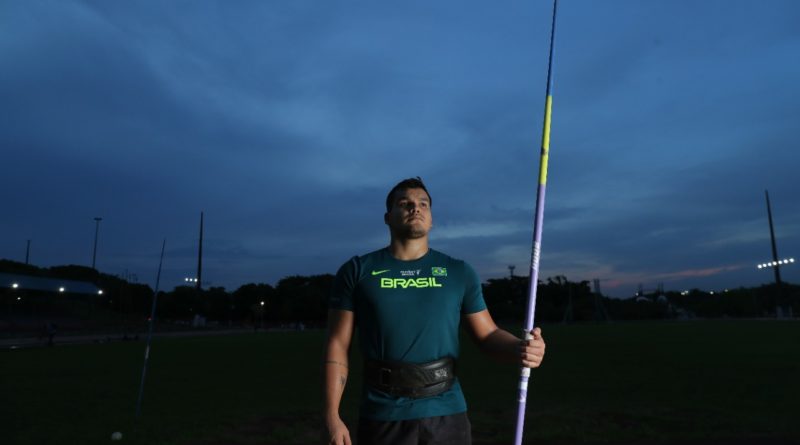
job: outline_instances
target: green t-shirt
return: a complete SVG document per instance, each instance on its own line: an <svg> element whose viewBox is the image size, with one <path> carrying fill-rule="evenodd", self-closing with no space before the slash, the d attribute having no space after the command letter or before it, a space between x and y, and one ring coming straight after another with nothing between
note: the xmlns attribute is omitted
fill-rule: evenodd
<svg viewBox="0 0 800 445"><path fill-rule="evenodd" d="M422 363L448 356L457 358L459 354L459 327L462 314L476 313L486 309L479 280L473 269L466 263L431 249L420 259L409 261L396 260L385 248L359 257L354 257L343 265L337 273L329 305L331 309L354 311L360 349L365 359L372 359ZM368 419L389 421L448 415L466 411L466 404L457 378L450 390L436 396L417 399L395 397L364 385L360 415Z"/></svg>

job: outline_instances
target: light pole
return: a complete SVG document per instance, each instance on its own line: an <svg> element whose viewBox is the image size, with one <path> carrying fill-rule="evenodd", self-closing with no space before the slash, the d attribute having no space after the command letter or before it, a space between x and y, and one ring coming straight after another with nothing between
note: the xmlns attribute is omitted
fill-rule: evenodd
<svg viewBox="0 0 800 445"><path fill-rule="evenodd" d="M94 241L93 257L92 262L92 269L96 270L96 254L97 244L99 231L99 227L100 221L103 219L100 217L95 217L94 219L96 222L96 229Z"/></svg>
<svg viewBox="0 0 800 445"><path fill-rule="evenodd" d="M203 233L203 220L204 214L201 210L200 221L200 232L199 241L198 256L197 277L195 281L196 283L196 290L199 292L202 288L202 255Z"/></svg>
<svg viewBox="0 0 800 445"><path fill-rule="evenodd" d="M782 282L780 274L780 268L782 265L795 262L793 258L786 260L779 260L777 252L773 221L769 196L768 191L765 190L767 208L771 242L772 256L772 262L761 265L758 268L773 267L777 294L776 317L781 318L784 311L791 313L791 305L788 300L784 299Z"/></svg>
<svg viewBox="0 0 800 445"><path fill-rule="evenodd" d="M767 207L769 226L771 239L771 245L773 257L773 263L778 263L777 264L773 264L774 269L774 273L776 285L780 294L780 289L782 284L781 280L780 271L778 260L774 230L770 202L768 192L769 191L765 190L766 201Z"/></svg>

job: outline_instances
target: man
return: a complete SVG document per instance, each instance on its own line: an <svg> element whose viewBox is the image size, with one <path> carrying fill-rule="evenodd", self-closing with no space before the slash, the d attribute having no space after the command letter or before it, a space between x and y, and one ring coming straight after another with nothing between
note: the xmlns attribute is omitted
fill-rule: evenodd
<svg viewBox="0 0 800 445"><path fill-rule="evenodd" d="M458 351L459 324L463 324L483 351L496 358L535 368L541 364L546 347L538 327L532 331L532 339L524 341L497 327L486 308L479 279L469 264L428 248L428 234L432 227L431 197L420 178L402 180L387 195L384 221L390 232L390 245L380 250L353 258L342 266L337 274L330 300L328 336L324 361L324 419L329 445L351 445L351 435L339 415L339 406L348 376L348 353L355 326L359 327L359 344L365 362L364 379L358 434L358 445L471 444L471 435L464 397L455 374Z"/></svg>

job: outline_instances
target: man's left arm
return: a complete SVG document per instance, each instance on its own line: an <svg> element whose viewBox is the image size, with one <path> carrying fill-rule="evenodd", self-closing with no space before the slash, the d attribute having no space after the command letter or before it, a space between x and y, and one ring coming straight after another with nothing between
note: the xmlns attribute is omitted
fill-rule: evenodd
<svg viewBox="0 0 800 445"><path fill-rule="evenodd" d="M476 343L484 353L503 361L516 363L522 366L530 368L537 368L541 365L545 352L545 343L540 328L536 328L531 331L533 338L526 341L515 336L497 326L493 320L488 310L484 310L463 316L464 324Z"/></svg>

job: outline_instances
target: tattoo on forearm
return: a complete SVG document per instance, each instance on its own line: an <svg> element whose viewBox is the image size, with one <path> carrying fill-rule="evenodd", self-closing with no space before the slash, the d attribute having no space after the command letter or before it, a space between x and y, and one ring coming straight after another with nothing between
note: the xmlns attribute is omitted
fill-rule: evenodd
<svg viewBox="0 0 800 445"><path fill-rule="evenodd" d="M340 377L340 383L342 387L344 387L346 383L347 377L343 375L341 376Z"/></svg>
<svg viewBox="0 0 800 445"><path fill-rule="evenodd" d="M347 369L349 369L348 368L347 364L341 362L330 360L323 362L326 364L331 364L341 366Z"/></svg>

